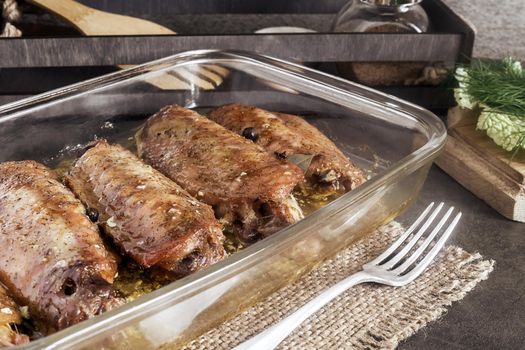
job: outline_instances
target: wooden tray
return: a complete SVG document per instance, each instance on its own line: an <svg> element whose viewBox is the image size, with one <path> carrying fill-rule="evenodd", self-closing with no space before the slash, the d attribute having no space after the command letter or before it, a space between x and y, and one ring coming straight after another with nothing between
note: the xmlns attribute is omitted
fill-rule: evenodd
<svg viewBox="0 0 525 350"><path fill-rule="evenodd" d="M424 1L423 5L428 13L432 24L432 31L424 34L388 33L330 33L330 27L338 11L349 0L268 0L263 2L238 0L225 1L219 0L136 1L130 0L83 1L83 3L100 9L149 19L175 30L180 35L166 36L83 37L57 19L25 4L23 30L31 36L0 40L0 68L4 68L0 77L0 94L4 95L2 100L18 98L47 90L50 86L57 87L107 71L109 67L119 64L137 64L184 51L198 49L230 49L252 51L293 61L309 63L324 62L316 67L331 73L338 73L332 62L363 61L374 62L383 61L466 62L471 57L474 37L474 29L440 0ZM446 108L452 104L449 92L433 88L419 88L387 88L388 92L405 97L431 108ZM255 29L280 25L310 27L319 32L304 34L252 34ZM39 66L37 75L55 76L43 84L41 79L30 81L30 74L22 81L12 77ZM89 72L81 72L76 80L71 72L79 67L91 66ZM43 26L39 32L39 22Z"/></svg>

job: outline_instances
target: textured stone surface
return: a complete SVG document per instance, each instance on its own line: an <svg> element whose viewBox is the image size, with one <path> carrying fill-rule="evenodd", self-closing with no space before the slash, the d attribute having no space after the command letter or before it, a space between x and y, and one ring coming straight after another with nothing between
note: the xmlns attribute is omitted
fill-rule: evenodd
<svg viewBox="0 0 525 350"><path fill-rule="evenodd" d="M432 201L443 201L461 210L464 215L453 236L451 242L471 252L477 251L487 259L495 259L496 265L488 280L481 283L462 300L452 305L447 314L439 320L432 323L401 345L398 349L523 349L525 342L525 249L525 224L510 221L502 216L457 183L438 168L434 167L417 202L403 217L407 224L426 205Z"/></svg>
<svg viewBox="0 0 525 350"><path fill-rule="evenodd" d="M496 260L496 267L487 281L483 282L464 299L452 306L447 314L438 321L431 324L401 345L399 349L524 349L525 340L525 224L513 222L506 219L462 187L447 175L437 168L433 168L422 194L413 209L404 217L408 220L422 207L431 201L444 201L459 208L464 214L452 242L470 251L479 251L485 258ZM521 0L445 0L452 8L473 24L477 30L474 53L475 57L500 58L509 55L521 60L525 60L525 2Z"/></svg>
<svg viewBox="0 0 525 350"><path fill-rule="evenodd" d="M477 29L474 53L475 57L500 58L509 55L521 60L525 60L525 1L521 0L443 0L449 5L458 13L473 24Z"/></svg>

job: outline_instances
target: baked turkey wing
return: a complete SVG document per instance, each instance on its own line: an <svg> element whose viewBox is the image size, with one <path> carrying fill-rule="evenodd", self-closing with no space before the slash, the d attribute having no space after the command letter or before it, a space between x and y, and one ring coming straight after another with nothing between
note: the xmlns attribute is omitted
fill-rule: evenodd
<svg viewBox="0 0 525 350"><path fill-rule="evenodd" d="M0 247L0 280L19 304L28 306L31 315L42 323L48 331L65 328L121 304L122 300L114 296L112 285L117 269L115 258L106 249L96 226L89 220L81 203L59 180L56 174L41 164L31 161L0 163Z"/></svg>
<svg viewBox="0 0 525 350"><path fill-rule="evenodd" d="M250 243L273 233L301 219L303 215L295 199L291 193L296 184L303 180L302 171L295 165L275 159L260 147L191 110L176 105L166 107L148 119L144 126L135 136L140 156L147 162L183 187L192 195L213 207L217 218L225 225L226 230L234 233L242 241Z"/></svg>
<svg viewBox="0 0 525 350"><path fill-rule="evenodd" d="M224 239L220 225L215 218L212 208L194 199L178 185L139 159L129 151L118 145L110 145L104 140L98 140L76 162L66 177L66 183L88 208L98 213L98 221L106 233L121 250L142 266L147 267L156 266L174 272L179 277L210 265L226 257L222 243Z"/></svg>
<svg viewBox="0 0 525 350"><path fill-rule="evenodd" d="M228 129L251 140L276 156L284 159L294 154L302 154L314 156L305 174L306 182L302 185L306 190L321 193L343 193L351 190L365 181L365 177L360 169L356 166L338 149L336 145L315 127L307 122L302 118L294 115L270 112L256 107L231 104L217 108L210 114L210 118Z"/></svg>

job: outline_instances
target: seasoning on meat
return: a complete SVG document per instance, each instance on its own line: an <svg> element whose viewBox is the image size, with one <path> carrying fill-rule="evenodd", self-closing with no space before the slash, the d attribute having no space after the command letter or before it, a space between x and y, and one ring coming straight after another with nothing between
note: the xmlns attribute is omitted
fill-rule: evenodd
<svg viewBox="0 0 525 350"><path fill-rule="evenodd" d="M277 157L281 158L295 154L302 154L314 156L305 174L306 181L303 185L307 191L321 193L342 193L347 192L364 182L365 178L361 170L357 167L338 149L336 145L316 128L298 116L271 112L255 107L236 104L229 104L216 109L210 114L210 118L228 129L253 141ZM250 131L248 136L257 135L257 138L247 137L246 129Z"/></svg>
<svg viewBox="0 0 525 350"><path fill-rule="evenodd" d="M303 214L291 192L297 183L303 180L302 171L295 165L275 159L258 146L242 137L235 134L193 111L176 105L166 107L148 119L145 125L135 136L140 156L153 166L184 188L192 195L213 207L217 218L225 224L226 230L234 233L243 242L250 243L267 236L301 219Z"/></svg>
<svg viewBox="0 0 525 350"><path fill-rule="evenodd" d="M48 330L61 329L91 317L121 304L122 300L114 296L112 285L117 269L117 264L114 257L108 253L95 225L85 216L85 209L80 202L59 180L56 174L41 164L31 161L0 163L0 247L0 280L8 289L19 305L27 305L32 316L43 323Z"/></svg>
<svg viewBox="0 0 525 350"><path fill-rule="evenodd" d="M139 159L129 151L118 145L110 145L104 140L98 140L76 162L66 177L67 184L86 206L97 213L98 220L106 233L122 251L145 268L156 266L171 271L180 276L185 275L210 265L224 258L226 254L222 245L224 238L220 225L214 217L212 208L194 199L178 185Z"/></svg>

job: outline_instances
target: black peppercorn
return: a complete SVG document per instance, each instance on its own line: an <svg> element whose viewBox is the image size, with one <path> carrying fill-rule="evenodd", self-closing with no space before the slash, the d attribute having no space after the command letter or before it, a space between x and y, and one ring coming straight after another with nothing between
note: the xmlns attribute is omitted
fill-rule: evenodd
<svg viewBox="0 0 525 350"><path fill-rule="evenodd" d="M275 153L274 151L275 156L280 159L285 160L287 157L286 151L280 152L276 151Z"/></svg>
<svg viewBox="0 0 525 350"><path fill-rule="evenodd" d="M250 127L243 129L242 136L244 137L255 142L258 138L258 135L255 129L256 128Z"/></svg>
<svg viewBox="0 0 525 350"><path fill-rule="evenodd" d="M98 220L99 214L97 210L92 208L87 208L86 210L86 214L88 217L92 222L96 222Z"/></svg>

